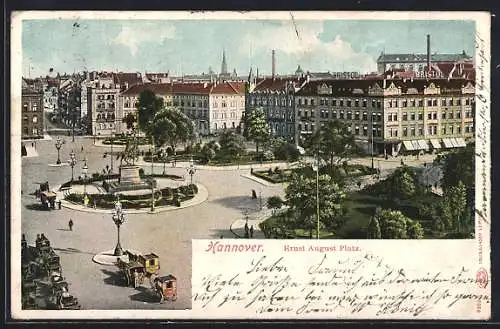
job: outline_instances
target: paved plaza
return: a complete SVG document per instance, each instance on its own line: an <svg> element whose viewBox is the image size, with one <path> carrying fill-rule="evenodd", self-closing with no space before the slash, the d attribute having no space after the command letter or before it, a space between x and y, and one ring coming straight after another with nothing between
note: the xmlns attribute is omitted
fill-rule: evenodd
<svg viewBox="0 0 500 329"><path fill-rule="evenodd" d="M114 248L116 241L116 228L109 213L75 211L64 207L60 210L43 210L39 201L32 193L39 187L39 183L48 181L52 189L71 179L71 166L50 166L57 161L57 152L52 141L38 141L36 145L38 156L22 159L22 230L26 235L29 244L33 244L37 233L45 233L60 256L63 273L69 283L70 292L79 299L83 309L185 309L191 306L191 239L234 238L231 227L236 220L244 218L245 211L255 218L260 210L259 198L251 199L251 190L255 189L262 197L262 204L271 195L284 195L280 185L267 186L242 176L249 173L249 169L204 170L200 168L194 176L194 183L203 185L208 192L208 199L202 203L181 209L157 213L128 214L126 223L121 227L121 241L123 247L146 253L153 252L160 256L161 275L172 274L178 278L178 298L176 302L159 304L147 285L138 289L126 287L117 274L117 267L95 264L92 259L95 254ZM74 169L75 178L81 175L82 160L86 155L90 173L101 171L110 161L109 157L102 157L107 148L93 146L93 139L78 137L74 144L69 137L61 149L61 162L68 161L71 148L75 150L78 163ZM187 168L179 162L177 168L167 167L167 173L184 176ZM67 230L70 217L74 223L73 231ZM159 173L163 170L163 164L158 164L154 170ZM143 168L149 173L151 165L146 163ZM114 161L115 171L119 161Z"/></svg>
<svg viewBox="0 0 500 329"><path fill-rule="evenodd" d="M121 243L124 248L146 253L153 252L160 256L161 275L173 274L178 280L178 301L159 304L148 285L136 289L125 286L115 266L100 265L92 261L94 255L114 248L116 241L116 228L111 217L111 211L80 211L66 205L60 210L44 210L36 197L32 194L42 182L48 181L51 188L56 188L71 178L71 167L66 163L73 148L78 162L74 168L75 179L82 174L83 158L87 158L89 173L100 172L110 163L110 157L103 156L108 149L100 145L94 145L92 138L77 137L74 143L68 137L61 150L61 161L67 165L55 166L57 155L53 140L41 140L36 143L36 156L25 157L22 161L22 232L26 234L29 244L33 244L37 234L44 233L50 240L56 252L60 255L62 268L72 294L79 299L83 309L185 309L191 306L191 239L226 239L244 235L245 216L248 216L248 223L256 229L254 239L263 237L257 226L266 214L265 202L269 196L277 195L284 197L283 186L262 181L250 175L250 168L258 169L268 167L264 165L212 168L205 166L198 166L193 182L204 187L205 196L188 207L155 213L128 213L127 220L121 229ZM400 165L401 158L391 159L376 158L374 163L385 175ZM176 167L166 166L167 173L183 176L188 183L187 167L189 163L178 162ZM424 162L431 163L434 156L425 156L418 159L414 157L404 158L405 163L414 166L422 166ZM350 162L371 165L371 158L353 160ZM148 174L151 169L151 163L138 162ZM163 171L163 163L157 163L154 170L157 174ZM67 230L70 217L74 223L73 231ZM431 182L440 176L431 170ZM251 199L252 189L256 191L258 199ZM114 159L115 173L120 163ZM272 164L271 167L280 166L284 168L286 164Z"/></svg>

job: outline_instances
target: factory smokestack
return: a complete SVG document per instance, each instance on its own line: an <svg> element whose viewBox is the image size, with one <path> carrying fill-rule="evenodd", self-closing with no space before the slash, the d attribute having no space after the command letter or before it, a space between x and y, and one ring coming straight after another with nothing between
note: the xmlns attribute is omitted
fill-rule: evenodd
<svg viewBox="0 0 500 329"><path fill-rule="evenodd" d="M275 78L275 50L272 50L272 78Z"/></svg>
<svg viewBox="0 0 500 329"><path fill-rule="evenodd" d="M430 36L428 33L427 38L427 71L430 72L431 57L430 40Z"/></svg>

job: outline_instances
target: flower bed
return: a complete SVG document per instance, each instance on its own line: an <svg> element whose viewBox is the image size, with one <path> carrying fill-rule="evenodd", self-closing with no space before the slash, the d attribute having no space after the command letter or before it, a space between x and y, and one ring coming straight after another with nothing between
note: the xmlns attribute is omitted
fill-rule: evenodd
<svg viewBox="0 0 500 329"><path fill-rule="evenodd" d="M155 205L160 206L175 206L180 207L182 202L192 199L198 192L198 188L194 183L189 185L185 185L178 188L170 188L168 187L155 191L154 195L155 201ZM151 194L137 195L125 195L119 194L123 209L136 209L149 208L151 205ZM88 206L104 209L113 209L117 198L111 194L87 194L89 201ZM68 195L65 199L77 204L83 205L84 201L84 195L79 193L73 193Z"/></svg>

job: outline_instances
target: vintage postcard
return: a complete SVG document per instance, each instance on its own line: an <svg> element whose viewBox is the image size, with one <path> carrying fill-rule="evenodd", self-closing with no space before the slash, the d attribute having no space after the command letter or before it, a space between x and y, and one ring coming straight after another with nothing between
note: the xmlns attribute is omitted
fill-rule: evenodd
<svg viewBox="0 0 500 329"><path fill-rule="evenodd" d="M12 13L11 52L11 316L15 319L487 319L491 317L490 216L490 15L484 12L67 12L29 11Z"/></svg>

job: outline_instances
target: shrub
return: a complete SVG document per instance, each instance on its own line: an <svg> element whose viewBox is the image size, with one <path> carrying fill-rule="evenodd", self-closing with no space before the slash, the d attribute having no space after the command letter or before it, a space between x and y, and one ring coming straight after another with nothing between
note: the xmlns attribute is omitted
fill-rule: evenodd
<svg viewBox="0 0 500 329"><path fill-rule="evenodd" d="M198 192L198 188L196 184L190 184L189 186L191 190L192 190L194 194L197 194Z"/></svg>
<svg viewBox="0 0 500 329"><path fill-rule="evenodd" d="M275 158L273 152L269 151L265 151L263 154L263 159L266 161L273 161Z"/></svg>
<svg viewBox="0 0 500 329"><path fill-rule="evenodd" d="M139 168L139 174L140 178L144 178L145 174L145 172L143 168Z"/></svg>

